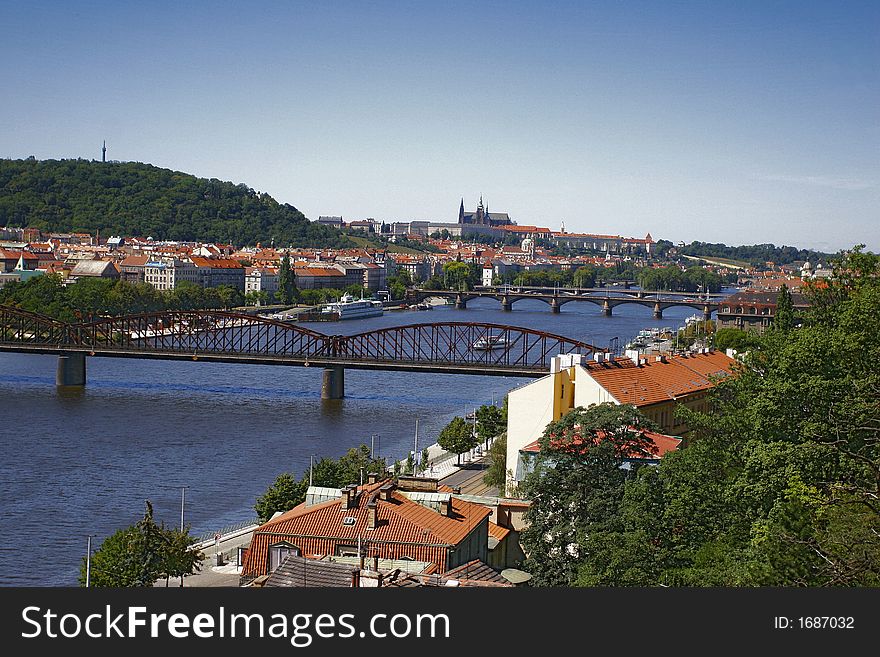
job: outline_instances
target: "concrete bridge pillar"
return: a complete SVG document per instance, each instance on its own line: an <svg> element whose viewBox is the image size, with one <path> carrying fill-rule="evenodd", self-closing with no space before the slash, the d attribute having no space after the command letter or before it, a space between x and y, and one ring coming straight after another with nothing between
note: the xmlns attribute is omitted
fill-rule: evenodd
<svg viewBox="0 0 880 657"><path fill-rule="evenodd" d="M86 357L84 353L73 352L68 354L59 355L56 374L56 386L84 386L86 382Z"/></svg>
<svg viewBox="0 0 880 657"><path fill-rule="evenodd" d="M561 309L561 305L558 300L558 298L554 296L551 300L550 303L551 312L555 314L560 313Z"/></svg>
<svg viewBox="0 0 880 657"><path fill-rule="evenodd" d="M462 310L467 308L467 302L463 295L457 294L455 301L455 308Z"/></svg>
<svg viewBox="0 0 880 657"><path fill-rule="evenodd" d="M612 307L609 301L606 299L603 303L602 310L602 314L607 317L612 317Z"/></svg>
<svg viewBox="0 0 880 657"><path fill-rule="evenodd" d="M323 371L321 394L321 399L342 399L344 396L344 368L341 366L327 367Z"/></svg>
<svg viewBox="0 0 880 657"><path fill-rule="evenodd" d="M512 311L512 303L507 295L501 296L501 305L502 311L507 312Z"/></svg>
<svg viewBox="0 0 880 657"><path fill-rule="evenodd" d="M656 303L655 303L653 311L653 318L656 319L662 319L663 315L662 314L662 309L659 303L660 302Z"/></svg>

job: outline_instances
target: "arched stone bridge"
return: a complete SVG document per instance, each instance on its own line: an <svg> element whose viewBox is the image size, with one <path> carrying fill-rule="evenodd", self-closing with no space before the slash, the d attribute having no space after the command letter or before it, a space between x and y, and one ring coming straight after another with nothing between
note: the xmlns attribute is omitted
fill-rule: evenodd
<svg viewBox="0 0 880 657"><path fill-rule="evenodd" d="M717 311L721 300L727 295L713 295L708 299L685 293L652 293L635 290L628 290L611 293L605 288L588 288L576 290L550 290L538 288L513 291L502 288L488 290L457 291L451 290L415 290L410 293L410 298L417 302L432 297L441 297L453 299L457 309L465 309L469 300L480 298L491 298L499 301L503 311L511 311L515 302L527 299L536 299L547 303L552 313L559 313L563 305L576 301L592 303L600 307L603 315L612 316L614 307L624 304L636 304L651 308L653 319L662 319L664 309L676 306L687 306L702 312L704 319L711 319L712 313Z"/></svg>

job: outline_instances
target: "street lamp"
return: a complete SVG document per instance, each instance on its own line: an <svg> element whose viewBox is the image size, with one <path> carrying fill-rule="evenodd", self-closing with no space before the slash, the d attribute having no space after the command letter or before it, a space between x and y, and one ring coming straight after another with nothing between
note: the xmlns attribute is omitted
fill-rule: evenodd
<svg viewBox="0 0 880 657"><path fill-rule="evenodd" d="M87 537L87 553L86 574L85 588L90 587L90 566L91 544L91 538L96 535L88 534Z"/></svg>
<svg viewBox="0 0 880 657"><path fill-rule="evenodd" d="M161 486L164 488L181 488L181 499L180 522L180 531L182 536L185 531L185 491L189 486L184 485L182 486ZM181 574L180 581L180 587L184 587L184 576Z"/></svg>

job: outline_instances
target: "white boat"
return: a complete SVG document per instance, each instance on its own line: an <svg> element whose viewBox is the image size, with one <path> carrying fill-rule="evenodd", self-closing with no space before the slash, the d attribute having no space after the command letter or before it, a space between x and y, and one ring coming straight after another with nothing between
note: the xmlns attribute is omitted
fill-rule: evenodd
<svg viewBox="0 0 880 657"><path fill-rule="evenodd" d="M328 304L322 308L321 314L336 314L340 320L375 316L381 316L384 312L384 307L381 301L366 299L355 299L351 294L344 294L339 301Z"/></svg>
<svg viewBox="0 0 880 657"><path fill-rule="evenodd" d="M476 350L482 350L487 351L497 349L505 349L509 347L509 340L501 335L489 335L480 338L473 343L472 348Z"/></svg>

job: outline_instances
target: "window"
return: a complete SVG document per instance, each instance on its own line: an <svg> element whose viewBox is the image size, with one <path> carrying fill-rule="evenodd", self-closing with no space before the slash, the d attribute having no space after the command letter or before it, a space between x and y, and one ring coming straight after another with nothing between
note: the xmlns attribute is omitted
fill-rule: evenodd
<svg viewBox="0 0 880 657"><path fill-rule="evenodd" d="M269 572L274 572L283 561L291 554L298 556L300 555L300 550L294 546L287 543L283 543L275 545L269 547Z"/></svg>

